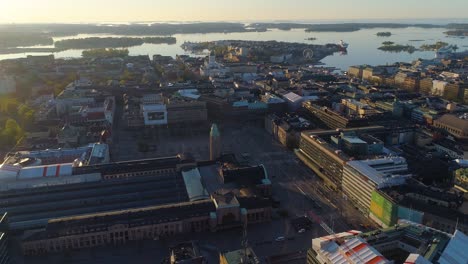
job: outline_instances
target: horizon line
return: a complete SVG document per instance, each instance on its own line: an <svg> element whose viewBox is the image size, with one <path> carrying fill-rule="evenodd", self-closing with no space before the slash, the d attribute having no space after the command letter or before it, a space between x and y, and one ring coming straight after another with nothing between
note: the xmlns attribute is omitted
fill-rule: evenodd
<svg viewBox="0 0 468 264"><path fill-rule="evenodd" d="M117 20L109 21L104 20L100 21L76 21L62 22L64 21L56 22L42 22L38 21L34 22L29 22L25 21L15 22L0 21L0 25L43 24L99 24L122 23L192 23L240 23L244 22L255 23L267 22L272 23L290 23L305 24L309 22L316 21L335 21L338 23L336 24L349 23L345 21L382 21L380 22L389 21L408 21L431 20L437 21L458 20L465 20L468 24L468 18L434 18L429 17L425 18L344 18L302 19L254 19L232 20L135 20L121 21ZM457 23L453 21L449 23Z"/></svg>

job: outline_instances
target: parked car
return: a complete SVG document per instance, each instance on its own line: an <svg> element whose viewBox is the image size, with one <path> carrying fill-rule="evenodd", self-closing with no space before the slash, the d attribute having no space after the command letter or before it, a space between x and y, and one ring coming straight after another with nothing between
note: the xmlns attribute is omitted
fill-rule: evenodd
<svg viewBox="0 0 468 264"><path fill-rule="evenodd" d="M280 242L285 241L285 237L281 236L280 236L276 238L275 241Z"/></svg>

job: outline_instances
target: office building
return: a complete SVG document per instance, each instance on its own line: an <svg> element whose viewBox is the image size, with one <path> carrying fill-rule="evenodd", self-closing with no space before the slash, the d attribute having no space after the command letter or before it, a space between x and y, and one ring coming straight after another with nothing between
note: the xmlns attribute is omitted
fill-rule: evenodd
<svg viewBox="0 0 468 264"><path fill-rule="evenodd" d="M378 111L367 106L364 108L360 108L356 107L356 113L351 109L358 105L348 101L344 101L346 104L336 104L333 106L327 102L317 102L319 101L312 102L308 101L303 104L303 107L308 110L311 115L315 118L319 120L331 129L344 128L360 127L369 125L373 120L378 118L382 113ZM360 106L364 104L359 103ZM351 108L347 107L351 105Z"/></svg>
<svg viewBox="0 0 468 264"><path fill-rule="evenodd" d="M436 128L440 128L445 130L456 138L459 139L468 139L468 121L463 115L461 118L454 115L448 114L447 114L434 121L434 125Z"/></svg>
<svg viewBox="0 0 468 264"><path fill-rule="evenodd" d="M461 194L456 191L452 191L443 190L421 184L414 179L408 179L406 184L383 188L372 192L371 205L370 203L369 217L378 224L383 227L392 226L402 220L408 220L415 223L422 224L449 233L453 233L457 229L463 232L468 232L468 215L466 212L466 202Z"/></svg>
<svg viewBox="0 0 468 264"><path fill-rule="evenodd" d="M359 78L357 79L362 79L363 76L363 72L364 66L363 66L357 65L359 66L350 66L348 69L348 75L352 77Z"/></svg>
<svg viewBox="0 0 468 264"><path fill-rule="evenodd" d="M296 115L280 116L273 114L265 116L265 130L283 145L289 148L295 148L299 147L300 137L300 132L307 130L314 128L310 121L300 116Z"/></svg>
<svg viewBox="0 0 468 264"><path fill-rule="evenodd" d="M368 215L371 203L372 193L374 190L392 186L404 184L411 175L408 171L408 166L405 159L401 157L390 157L386 158L369 160L358 160L348 161L344 167L343 176L343 192L354 205L366 215Z"/></svg>
<svg viewBox="0 0 468 264"><path fill-rule="evenodd" d="M335 189L342 190L342 184L343 170L345 165L351 158L356 159L374 159L376 155L382 154L383 142L376 138L366 134L376 131L384 131L383 127L374 126L376 127L366 127L355 129L331 130L315 132L307 131L302 132L299 145L299 149L295 150L296 155L320 177L326 184Z"/></svg>

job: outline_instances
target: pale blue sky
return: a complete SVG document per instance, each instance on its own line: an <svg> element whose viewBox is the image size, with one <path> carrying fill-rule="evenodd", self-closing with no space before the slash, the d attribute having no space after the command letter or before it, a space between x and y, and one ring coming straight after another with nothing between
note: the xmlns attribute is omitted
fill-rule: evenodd
<svg viewBox="0 0 468 264"><path fill-rule="evenodd" d="M113 21L194 21L271 20L356 19L447 18L468 18L468 0L328 0L0 0L0 23L47 22L90 22Z"/></svg>

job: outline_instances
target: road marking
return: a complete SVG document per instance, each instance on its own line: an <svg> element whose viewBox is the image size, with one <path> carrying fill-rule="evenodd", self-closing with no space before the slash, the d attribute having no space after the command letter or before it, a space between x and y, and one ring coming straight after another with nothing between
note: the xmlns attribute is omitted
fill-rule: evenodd
<svg viewBox="0 0 468 264"><path fill-rule="evenodd" d="M306 196L306 193L296 184L295 183L296 188L304 195Z"/></svg>

